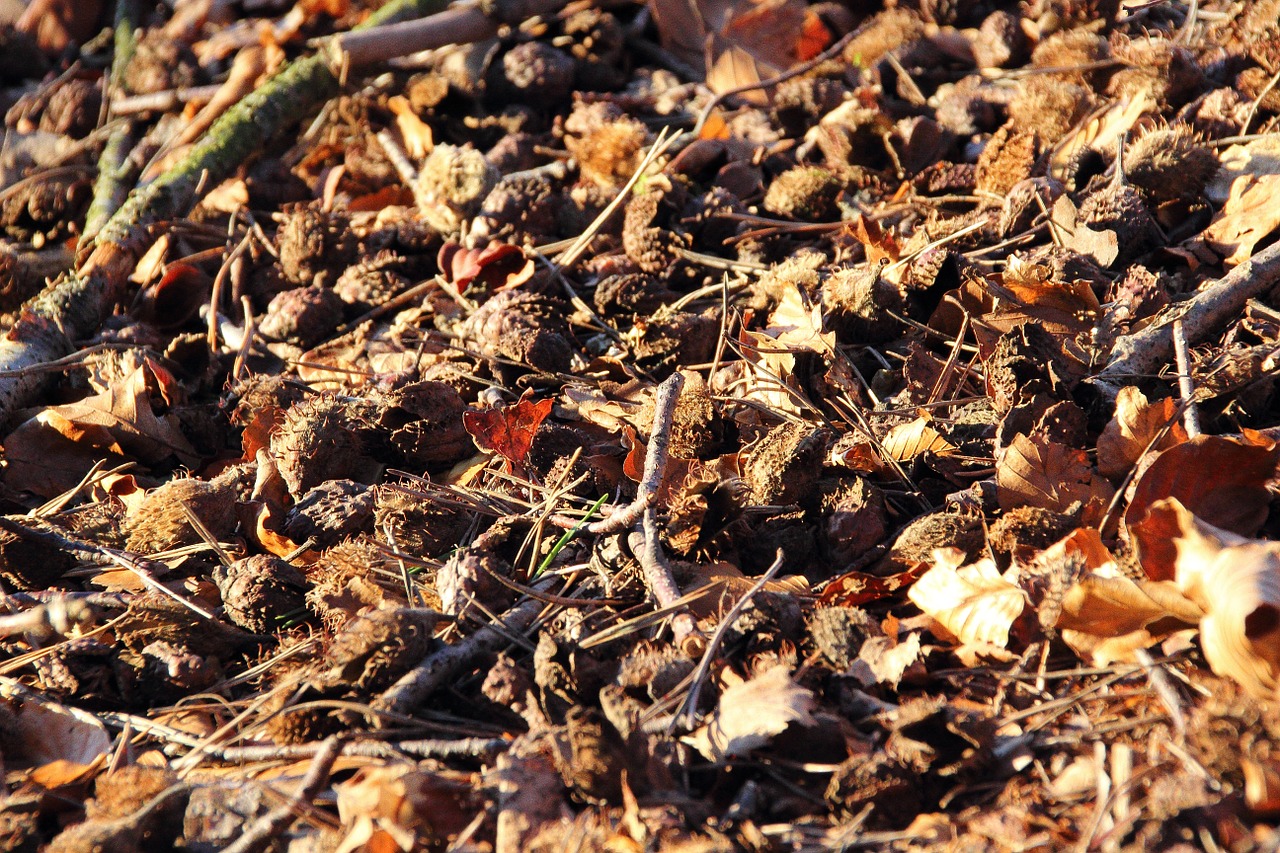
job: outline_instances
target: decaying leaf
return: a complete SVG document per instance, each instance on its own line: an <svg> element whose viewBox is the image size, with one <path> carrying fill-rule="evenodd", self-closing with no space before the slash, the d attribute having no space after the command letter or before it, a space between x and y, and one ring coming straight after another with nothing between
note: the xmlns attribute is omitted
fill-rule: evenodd
<svg viewBox="0 0 1280 853"><path fill-rule="evenodd" d="M100 459L139 461L151 465L175 458L191 466L200 458L177 426L177 420L169 413L157 415L155 408L165 405L166 388L177 385L167 371L147 358L128 375L111 383L104 391L76 402L45 408L9 434L4 440L5 478L11 488L24 489L43 496L54 496L75 484Z"/></svg>
<svg viewBox="0 0 1280 853"><path fill-rule="evenodd" d="M809 724L813 722L811 714L816 702L812 693L794 682L786 668L779 665L750 680L728 688L722 693L717 707L705 724L691 735L689 741L708 759L715 761L746 754L769 743L773 737L781 733L792 723Z"/></svg>
<svg viewBox="0 0 1280 853"><path fill-rule="evenodd" d="M1086 506L1104 506L1113 493L1111 486L1093 470L1084 451L1045 439L1033 439L1020 433L1011 443L1003 458L998 462L996 478L999 503L1005 511L1020 506L1033 506L1062 512L1078 501Z"/></svg>
<svg viewBox="0 0 1280 853"><path fill-rule="evenodd" d="M1230 194L1220 213L1203 233L1204 240L1214 250L1227 255L1223 263L1229 266L1236 265L1252 257L1256 245L1272 233L1280 224L1280 175L1239 176L1232 184Z"/></svg>
<svg viewBox="0 0 1280 853"><path fill-rule="evenodd" d="M4 746L7 762L10 755L24 760L37 768L57 761L85 768L103 759L111 748L112 739L101 722L93 715L72 707L68 707L6 682L0 683L0 697L13 719L13 729L4 733Z"/></svg>
<svg viewBox="0 0 1280 853"><path fill-rule="evenodd" d="M446 843L466 826L467 820L465 806L471 798L473 788L468 779L451 779L442 774L420 769L410 763L363 767L349 781L336 785L338 811L347 834L337 851L344 853L403 850L408 851Z"/></svg>
<svg viewBox="0 0 1280 853"><path fill-rule="evenodd" d="M922 416L910 422L896 426L885 436L881 443L887 456L900 461L908 461L926 452L932 452L943 455L955 452L956 448L931 425L929 418Z"/></svg>
<svg viewBox="0 0 1280 853"><path fill-rule="evenodd" d="M1022 613L1027 601L1026 593L1017 585L1002 576L992 559L984 559L974 564L962 567L964 552L953 548L941 548L934 551L935 565L911 586L908 598L936 622L942 630L963 644L989 643L1003 649L1007 645L1011 626Z"/></svg>
<svg viewBox="0 0 1280 853"><path fill-rule="evenodd" d="M1220 436L1202 435L1163 451L1138 479L1124 517L1126 525L1131 531L1143 525L1146 512L1157 500L1175 498L1198 518L1211 525L1246 537L1256 534L1268 516L1270 499L1267 485L1274 477L1277 463L1280 459L1280 446L1260 435L1256 441L1242 440ZM1172 578L1173 553L1164 539L1134 532L1143 549L1142 560L1150 578L1161 579Z"/></svg>
<svg viewBox="0 0 1280 853"><path fill-rule="evenodd" d="M882 684L896 689L899 682L910 667L920 659L922 650L919 632L912 632L902 639L890 637L870 637L862 644L857 660L853 662L849 672L867 686Z"/></svg>
<svg viewBox="0 0 1280 853"><path fill-rule="evenodd" d="M828 582L822 592L821 601L824 605L850 607L860 606L870 602L892 597L907 589L930 568L929 563L921 562L912 568L886 577L877 576L855 571L841 575Z"/></svg>

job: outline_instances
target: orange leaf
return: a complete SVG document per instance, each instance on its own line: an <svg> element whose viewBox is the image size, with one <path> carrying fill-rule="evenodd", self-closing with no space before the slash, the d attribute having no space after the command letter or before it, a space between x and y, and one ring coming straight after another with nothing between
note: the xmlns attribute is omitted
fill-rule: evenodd
<svg viewBox="0 0 1280 853"><path fill-rule="evenodd" d="M997 466L997 493L1000 506L1006 511L1019 506L1031 506L1063 512L1078 500L1087 507L1091 504L1104 506L1113 494L1112 487L1092 470L1084 451L1046 440L1035 441L1020 433L1015 438Z"/></svg>

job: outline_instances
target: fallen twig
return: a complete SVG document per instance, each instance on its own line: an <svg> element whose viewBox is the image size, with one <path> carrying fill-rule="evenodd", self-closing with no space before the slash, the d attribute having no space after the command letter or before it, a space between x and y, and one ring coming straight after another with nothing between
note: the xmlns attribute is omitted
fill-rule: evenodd
<svg viewBox="0 0 1280 853"><path fill-rule="evenodd" d="M1188 343L1193 344L1206 339L1243 310L1248 301L1269 291L1280 281L1280 243L1275 243L1236 267L1220 279L1206 286L1193 298L1177 306L1162 320L1138 332L1118 339L1113 347L1111 360L1094 382L1112 396L1119 390L1117 384L1133 375L1151 373L1169 362L1174 353L1172 322L1179 318L1184 326Z"/></svg>
<svg viewBox="0 0 1280 853"><path fill-rule="evenodd" d="M298 812L316 798L327 784L334 764L344 749L345 741L340 735L325 740L315 755L297 793L281 806L274 809L250 825L237 841L224 848L225 853L256 853L267 848L298 816Z"/></svg>
<svg viewBox="0 0 1280 853"><path fill-rule="evenodd" d="M620 532L634 526L655 500L666 469L669 457L670 432L676 406L685 381L681 372L677 371L658 386L655 399L654 418L646 454L642 480L638 486L636 496L632 503L613 512L607 518L586 525L586 530L591 534L608 535Z"/></svg>
<svg viewBox="0 0 1280 853"><path fill-rule="evenodd" d="M660 607L673 606L682 596L672 574L670 566L662 549L655 511L650 507L644 512L639 531L632 534L631 543L640 560L647 586ZM673 636L677 645L683 647L686 640L698 636L696 621L686 606L672 615Z"/></svg>
<svg viewBox="0 0 1280 853"><path fill-rule="evenodd" d="M129 160L132 137L132 122L120 121L114 125L98 160L98 174L94 184L92 200L86 216L86 224L77 248L83 251L88 250L100 229L120 207L127 196L128 188L125 182L132 169ZM114 53L110 79L110 91L113 97L122 90L125 72L133 57L138 35L138 4L132 0L122 0L116 4L114 28Z"/></svg>
<svg viewBox="0 0 1280 853"><path fill-rule="evenodd" d="M498 0L492 7L492 13L485 8L491 4L462 5L421 19L391 23L345 34L328 41L326 45L333 67L358 69L422 51L435 49L451 44L467 44L490 38L497 34L500 24L516 25L526 19L555 12L565 5L568 0Z"/></svg>
<svg viewBox="0 0 1280 853"><path fill-rule="evenodd" d="M1184 409L1183 414L1185 428L1189 437L1194 438L1201 434L1198 411L1195 399L1195 391L1184 325L1181 319L1175 319L1172 325L1173 340L1178 377L1179 390Z"/></svg>
<svg viewBox="0 0 1280 853"><path fill-rule="evenodd" d="M546 604L537 599L529 599L507 610L497 624L484 626L470 636L457 643L446 646L430 654L371 704L377 710L408 715L449 679L453 678L480 656L499 650L510 643L509 634L523 632L532 624Z"/></svg>

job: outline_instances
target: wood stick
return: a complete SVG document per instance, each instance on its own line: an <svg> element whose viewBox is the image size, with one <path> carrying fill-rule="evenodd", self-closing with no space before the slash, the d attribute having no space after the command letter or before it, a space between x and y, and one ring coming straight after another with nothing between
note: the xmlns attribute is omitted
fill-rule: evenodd
<svg viewBox="0 0 1280 853"><path fill-rule="evenodd" d="M460 6L423 18L354 31L330 40L327 45L331 67L357 70L392 59L453 44L469 44L493 37L502 23L514 25L528 18L554 13L564 6L568 0L499 0L493 14L488 14L478 5Z"/></svg>
<svg viewBox="0 0 1280 853"><path fill-rule="evenodd" d="M1264 294L1280 283L1280 243L1275 243L1236 267L1220 279L1202 288L1195 297L1174 307L1168 316L1141 331L1119 338L1112 350L1111 360L1095 381L1106 391L1115 389L1132 375L1152 373L1170 361L1174 354L1172 323L1174 319L1182 319L1188 343L1194 344L1207 339L1242 311L1250 299Z"/></svg>

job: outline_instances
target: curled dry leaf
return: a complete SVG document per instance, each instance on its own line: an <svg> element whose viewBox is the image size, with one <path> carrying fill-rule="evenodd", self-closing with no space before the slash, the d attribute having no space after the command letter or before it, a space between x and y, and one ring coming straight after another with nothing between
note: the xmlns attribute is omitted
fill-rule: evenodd
<svg viewBox="0 0 1280 853"><path fill-rule="evenodd" d="M1136 650L1145 649L1173 631L1196 624L1202 612L1170 582L1132 579L1124 575L1096 529L1081 527L1037 555L1029 573L1042 579L1034 591L1042 627L1060 630L1064 641L1080 656L1102 666L1115 661L1132 661Z"/></svg>
<svg viewBox="0 0 1280 853"><path fill-rule="evenodd" d="M8 706L13 716L12 729L5 733L4 746L7 764L12 756L21 757L37 768L58 761L83 767L94 764L111 750L112 739L101 722L92 714L48 700L35 693L8 683L0 684L0 699Z"/></svg>
<svg viewBox="0 0 1280 853"><path fill-rule="evenodd" d="M1151 403L1135 386L1126 386L1117 396L1115 413L1099 436L1097 444L1097 461L1099 472L1112 479L1124 476L1148 450L1162 451L1186 441L1189 437L1179 419L1177 401L1169 397ZM1168 430L1157 440L1167 425Z"/></svg>
<svg viewBox="0 0 1280 853"><path fill-rule="evenodd" d="M49 497L73 486L99 459L134 460L153 465L175 456L184 464L195 465L200 458L179 429L172 414L157 415L152 403L163 405L170 389L177 387L171 375L157 364L146 358L131 374L112 382L103 392L72 403L48 407L19 426L4 439L5 479L10 487Z"/></svg>
<svg viewBox="0 0 1280 853"><path fill-rule="evenodd" d="M992 559L984 559L972 565L961 567L965 553L956 548L939 548L934 551L935 565L914 583L908 593L909 599L936 622L939 627L962 644L988 643L1001 648L1007 646L1010 628L1022 613L1027 602L1026 592L1001 574Z"/></svg>
<svg viewBox="0 0 1280 853"><path fill-rule="evenodd" d="M478 411L469 411L463 414L464 426L474 439L477 446L482 450L498 454L515 466L521 466L529 451L538 428L551 412L554 401L549 398L536 402L526 396L515 404Z"/></svg>
<svg viewBox="0 0 1280 853"><path fill-rule="evenodd" d="M746 577L736 565L722 561L696 566L684 584L686 594L701 590L703 595L688 606L699 619L722 614L730 608L755 585L756 579ZM801 596L810 594L809 582L802 576L791 575L767 582L763 588L764 592Z"/></svg>
<svg viewBox="0 0 1280 853"><path fill-rule="evenodd" d="M919 632L912 632L903 639L888 637L872 637L863 642L857 659L850 668L851 674L866 686L883 684L895 689L907 670L920 659L922 650Z"/></svg>
<svg viewBox="0 0 1280 853"><path fill-rule="evenodd" d="M1250 693L1261 698L1274 698L1280 685L1280 543L1252 540L1218 529L1197 518L1174 498L1157 501L1147 512L1147 523L1139 539L1166 534L1175 553L1175 583L1185 596L1205 610L1200 623L1202 648L1213 672L1236 679Z"/></svg>
<svg viewBox="0 0 1280 853"><path fill-rule="evenodd" d="M826 584L820 599L821 603L828 606L855 607L868 603L892 597L909 587L931 568L926 562L920 562L910 569L885 577L854 571L838 576Z"/></svg>
<svg viewBox="0 0 1280 853"><path fill-rule="evenodd" d="M1239 264L1253 256L1255 247L1280 225L1280 175L1264 174L1242 176L1235 179L1225 204L1218 216L1203 232L1203 239L1214 250L1227 255L1223 263L1228 266Z"/></svg>
<svg viewBox="0 0 1280 853"><path fill-rule="evenodd" d="M465 779L450 779L441 774L420 770L412 763L362 767L349 781L336 785L338 811L347 834L337 852L411 850L444 842L455 836L467 823L467 812L464 807L470 799L472 787Z"/></svg>
<svg viewBox="0 0 1280 853"><path fill-rule="evenodd" d="M816 704L814 694L794 682L786 668L778 666L750 680L728 688L722 693L717 707L704 726L694 731L689 740L696 749L710 760L717 761L746 754L769 743L773 737L782 733L791 723L812 724L811 712Z"/></svg>

